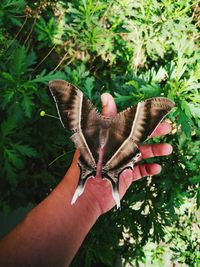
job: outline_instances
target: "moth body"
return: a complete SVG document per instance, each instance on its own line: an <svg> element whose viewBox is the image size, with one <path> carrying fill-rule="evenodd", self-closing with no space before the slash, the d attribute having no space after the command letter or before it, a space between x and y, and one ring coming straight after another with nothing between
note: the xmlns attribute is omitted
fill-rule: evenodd
<svg viewBox="0 0 200 267"><path fill-rule="evenodd" d="M99 156L97 164L96 173L95 178L102 178L102 174L103 160L104 155L105 151L103 147L100 147L98 152Z"/></svg>

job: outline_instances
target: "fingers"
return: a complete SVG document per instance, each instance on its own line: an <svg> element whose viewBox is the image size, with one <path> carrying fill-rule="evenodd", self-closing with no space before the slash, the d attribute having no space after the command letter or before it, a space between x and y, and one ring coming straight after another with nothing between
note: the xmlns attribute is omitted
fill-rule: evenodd
<svg viewBox="0 0 200 267"><path fill-rule="evenodd" d="M146 158L158 156L165 156L171 154L173 149L171 145L167 144L154 144L150 145L143 145L139 147L140 150L142 154L142 157L140 158ZM168 134L171 130L171 126L170 124L166 122L162 122L156 129L150 137L152 137L164 135Z"/></svg>
<svg viewBox="0 0 200 267"><path fill-rule="evenodd" d="M143 145L139 147L140 151L142 155L141 159L149 158L157 156L165 156L171 154L173 149L171 145L169 144L152 144L150 145Z"/></svg>
<svg viewBox="0 0 200 267"><path fill-rule="evenodd" d="M154 137L168 134L169 132L170 134L171 129L171 125L168 123L164 121L165 122L160 123L156 129L155 130L150 137Z"/></svg>
<svg viewBox="0 0 200 267"><path fill-rule="evenodd" d="M135 166L133 171L132 172L132 181L135 181L143 177L146 177L147 176L159 174L161 171L161 167L160 165L155 163L150 163L152 164L137 165Z"/></svg>
<svg viewBox="0 0 200 267"><path fill-rule="evenodd" d="M102 107L102 114L103 116L112 118L113 117L117 114L117 110L116 105L113 98L110 94L106 93L105 93L101 95Z"/></svg>
<svg viewBox="0 0 200 267"><path fill-rule="evenodd" d="M124 194L128 188L132 183L132 182L140 179L143 177L159 174L161 171L161 167L159 164L153 163L148 163L150 164L139 165L135 165L133 170L128 169L124 170L120 176L120 183L121 191L121 195L125 195Z"/></svg>

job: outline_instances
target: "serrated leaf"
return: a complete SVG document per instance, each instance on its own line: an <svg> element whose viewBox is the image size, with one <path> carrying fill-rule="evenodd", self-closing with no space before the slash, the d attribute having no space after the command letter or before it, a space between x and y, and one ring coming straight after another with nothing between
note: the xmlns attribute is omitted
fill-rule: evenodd
<svg viewBox="0 0 200 267"><path fill-rule="evenodd" d="M33 101L32 100L33 97L30 96L24 93L23 96L22 101L22 105L25 112L25 115L30 118L31 117L34 105Z"/></svg>
<svg viewBox="0 0 200 267"><path fill-rule="evenodd" d="M158 85L150 84L145 84L147 85L143 85L141 86L141 90L144 94L144 97L147 98L154 97L159 95L161 90L159 86Z"/></svg>
<svg viewBox="0 0 200 267"><path fill-rule="evenodd" d="M168 75L166 70L161 66L157 72L158 73L155 73L154 77L151 79L155 82L160 82L165 79L166 79L166 78Z"/></svg>
<svg viewBox="0 0 200 267"><path fill-rule="evenodd" d="M35 64L36 64L37 60L36 62L36 55L33 51L27 55L25 59L25 61L26 69L27 69L31 66Z"/></svg>
<svg viewBox="0 0 200 267"><path fill-rule="evenodd" d="M7 157L7 158L13 165L14 166L19 169L21 169L24 165L23 161L16 152L15 150L11 150L11 149L4 148L5 157Z"/></svg>
<svg viewBox="0 0 200 267"><path fill-rule="evenodd" d="M146 46L148 54L150 54L151 56L152 52L157 52L158 56L159 55L162 59L164 55L164 50L160 43L156 40L150 39L148 41L147 39L147 44Z"/></svg>
<svg viewBox="0 0 200 267"><path fill-rule="evenodd" d="M181 111L179 115L178 121L178 125L179 123L182 129L186 135L186 136L190 137L191 135L191 130L190 123L188 118L185 114L185 113Z"/></svg>
<svg viewBox="0 0 200 267"><path fill-rule="evenodd" d="M24 0L9 0L5 1L2 1L1 8L5 10L6 9L8 9L14 13L18 12L16 11L21 11L21 9L23 9L26 4Z"/></svg>
<svg viewBox="0 0 200 267"><path fill-rule="evenodd" d="M115 95L115 99L114 97L116 103L125 102L130 100L134 98L133 97L129 95L128 96L124 96L120 94L115 92L114 95Z"/></svg>
<svg viewBox="0 0 200 267"><path fill-rule="evenodd" d="M200 118L200 104L199 107L197 105L196 107L194 103L188 103L188 105L190 109L190 111L193 117L195 117Z"/></svg>
<svg viewBox="0 0 200 267"><path fill-rule="evenodd" d="M25 70L25 66L26 52L24 47L22 46L17 48L16 48L14 52L13 53L10 63L10 72L12 76L19 80L22 75L23 75Z"/></svg>
<svg viewBox="0 0 200 267"><path fill-rule="evenodd" d="M17 120L15 116L11 118L10 116L5 122L4 120L1 125L1 130L2 138L4 138L13 132L13 131L17 126Z"/></svg>
<svg viewBox="0 0 200 267"><path fill-rule="evenodd" d="M5 179L12 185L16 185L17 181L17 176L13 167L10 163L6 157L4 160L4 165Z"/></svg>
<svg viewBox="0 0 200 267"><path fill-rule="evenodd" d="M94 78L92 77L87 77L84 84L84 87L86 91L87 96L88 94L89 99L93 98L92 97L92 90L94 87Z"/></svg>
<svg viewBox="0 0 200 267"><path fill-rule="evenodd" d="M19 21L19 19L14 17L10 17L11 22L15 25L19 27L22 25L21 21Z"/></svg>
<svg viewBox="0 0 200 267"><path fill-rule="evenodd" d="M15 95L15 94L14 90L10 89L6 89L6 90L3 94L2 98L2 102L1 104L3 108L5 108L7 104L11 102Z"/></svg>
<svg viewBox="0 0 200 267"><path fill-rule="evenodd" d="M181 109L184 110L185 113L187 117L191 117L190 107L189 107L187 102L184 100L182 100L181 103Z"/></svg>
<svg viewBox="0 0 200 267"><path fill-rule="evenodd" d="M135 89L139 91L140 87L139 83L137 82L139 81L132 80L127 82L126 81L126 85L132 85Z"/></svg>
<svg viewBox="0 0 200 267"><path fill-rule="evenodd" d="M56 79L66 79L66 75L63 72L59 71L53 72L55 71L49 72L47 75L45 70L43 71L34 79L29 82L32 83L41 83L48 84L49 81Z"/></svg>
<svg viewBox="0 0 200 267"><path fill-rule="evenodd" d="M0 75L3 79L8 81L13 82L14 80L11 74L7 72L1 72Z"/></svg>
<svg viewBox="0 0 200 267"><path fill-rule="evenodd" d="M33 148L27 145L22 144L18 143L19 144L12 144L12 147L16 150L21 154L24 156L33 157L35 157L37 154L36 150Z"/></svg>

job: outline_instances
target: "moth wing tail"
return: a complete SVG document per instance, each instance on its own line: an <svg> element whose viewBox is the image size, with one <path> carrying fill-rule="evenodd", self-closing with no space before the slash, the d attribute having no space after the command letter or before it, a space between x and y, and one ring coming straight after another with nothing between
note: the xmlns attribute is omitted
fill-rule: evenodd
<svg viewBox="0 0 200 267"><path fill-rule="evenodd" d="M81 197L81 195L84 191L87 180L92 177L95 177L95 172L90 170L85 167L83 163L79 160L78 163L78 165L80 169L80 175L78 185L75 191L71 201L71 205L73 205L77 200L80 195Z"/></svg>
<svg viewBox="0 0 200 267"><path fill-rule="evenodd" d="M115 184L114 188L112 185L112 195L117 207L118 210L121 206L120 203L120 198L119 193L118 186Z"/></svg>
<svg viewBox="0 0 200 267"><path fill-rule="evenodd" d="M104 169L103 178L103 179L107 179L111 184L112 188L112 195L117 207L117 209L121 207L120 203L119 188L119 175L118 171L105 171Z"/></svg>
<svg viewBox="0 0 200 267"><path fill-rule="evenodd" d="M73 205L81 194L82 194L84 190L84 186L83 185L79 185L76 189L71 201L71 205Z"/></svg>
<svg viewBox="0 0 200 267"><path fill-rule="evenodd" d="M117 209L120 208L120 203L119 186L119 179L121 174L125 169L129 169L133 170L134 169L134 165L138 160L141 155L141 151L140 153L139 149L136 149L134 157L127 163L121 166L117 169L116 170L108 171L104 173L105 178L109 180L111 182L112 188L112 194L113 198L115 201L117 208Z"/></svg>

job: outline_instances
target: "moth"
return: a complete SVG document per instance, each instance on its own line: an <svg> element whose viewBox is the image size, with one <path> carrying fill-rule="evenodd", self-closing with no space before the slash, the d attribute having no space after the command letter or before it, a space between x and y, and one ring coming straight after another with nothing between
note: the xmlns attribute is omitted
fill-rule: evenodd
<svg viewBox="0 0 200 267"><path fill-rule="evenodd" d="M68 130L72 131L71 139L74 143L76 148L80 151L80 157L78 161L78 165L80 169L80 175L78 185L70 204L74 204L78 197L83 193L85 184L89 178L94 177L106 178L111 182L112 188L112 193L118 209L120 207L119 186L119 178L121 173L128 168L133 169L134 165L137 161L141 154L138 147L142 143L152 134L158 125L174 106L174 102L164 97L159 97L151 98L130 107L119 113L113 119L102 116L80 90L73 85L63 80L54 80L49 83L49 87L56 104L57 109L62 125Z"/></svg>

